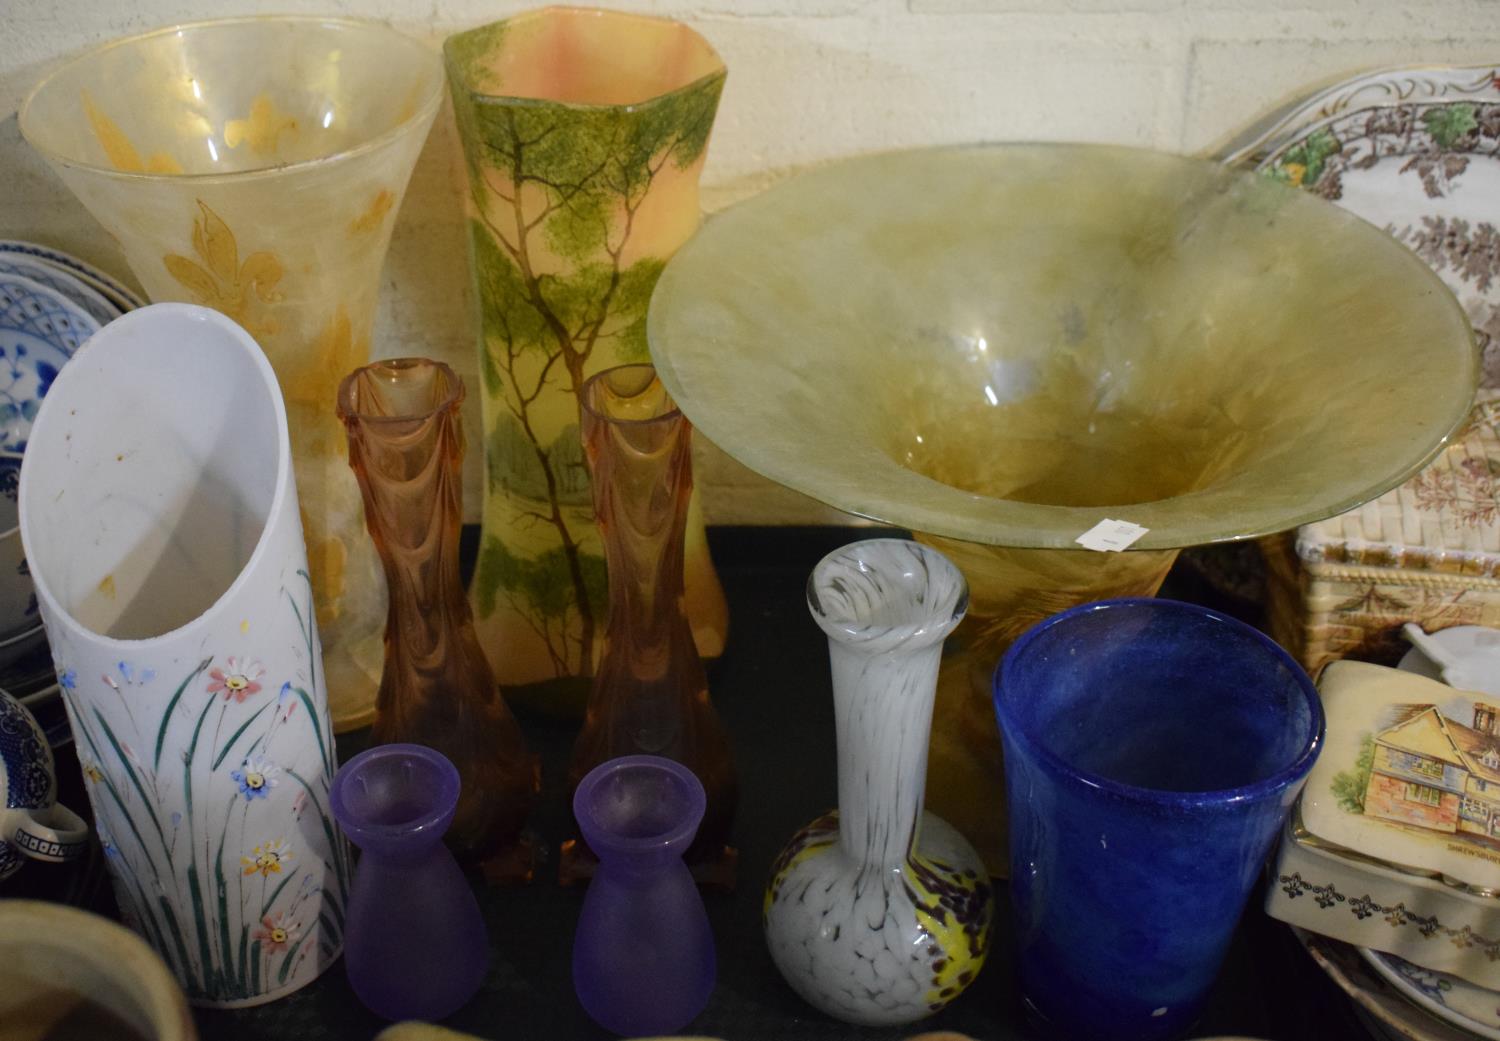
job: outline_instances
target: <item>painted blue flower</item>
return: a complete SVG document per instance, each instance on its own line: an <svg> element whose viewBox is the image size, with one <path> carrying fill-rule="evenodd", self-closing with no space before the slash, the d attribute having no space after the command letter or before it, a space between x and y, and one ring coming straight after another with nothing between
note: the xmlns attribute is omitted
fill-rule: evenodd
<svg viewBox="0 0 1500 1041"><path fill-rule="evenodd" d="M240 770L231 771L231 778L238 784L240 794L244 796L247 802L266 798L270 790L279 784L280 768L262 755L255 755L245 759Z"/></svg>
<svg viewBox="0 0 1500 1041"><path fill-rule="evenodd" d="M117 668L120 674L128 684L146 684L155 678L156 674L155 670L148 667L139 668L124 660L117 662Z"/></svg>
<svg viewBox="0 0 1500 1041"><path fill-rule="evenodd" d="M62 688L71 692L76 689L77 679L77 675L76 670L70 668L63 671L59 677L59 682Z"/></svg>

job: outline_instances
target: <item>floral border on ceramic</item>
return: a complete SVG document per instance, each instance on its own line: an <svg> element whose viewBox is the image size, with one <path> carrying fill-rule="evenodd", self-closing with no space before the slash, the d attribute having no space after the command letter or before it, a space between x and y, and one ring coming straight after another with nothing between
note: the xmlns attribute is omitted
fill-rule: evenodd
<svg viewBox="0 0 1500 1041"><path fill-rule="evenodd" d="M1443 925L1436 916L1423 916L1408 909L1403 903L1387 906L1372 900L1368 894L1352 898L1338 891L1333 883L1318 884L1303 879L1298 871L1288 875L1278 875L1277 884L1290 898L1295 899L1305 894L1314 896L1314 902L1323 910L1335 909L1338 904L1347 903L1349 912L1361 920L1380 914L1393 929L1414 925L1422 936L1429 939L1441 934L1459 948L1479 947L1490 961L1500 961L1500 940L1482 937L1466 925L1458 929Z"/></svg>

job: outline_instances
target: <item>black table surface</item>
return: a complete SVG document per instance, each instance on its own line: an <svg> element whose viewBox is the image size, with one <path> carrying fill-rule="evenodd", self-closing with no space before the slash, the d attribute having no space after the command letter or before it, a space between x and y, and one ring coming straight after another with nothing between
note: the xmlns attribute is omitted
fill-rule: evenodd
<svg viewBox="0 0 1500 1041"><path fill-rule="evenodd" d="M834 724L826 641L807 613L803 593L808 572L820 557L840 544L873 534L867 529L829 528L710 528L710 545L731 606L731 630L726 652L710 673L711 695L733 739L741 789L733 839L739 850L739 885L733 894L704 894L718 946L718 983L708 1008L682 1032L739 1039L884 1041L926 1030L954 1030L988 1041L1050 1037L1024 1016L1013 977L1005 886L997 888L1001 912L991 957L973 986L947 1009L918 1024L898 1029L859 1028L833 1020L808 1007L783 983L765 948L760 921L763 888L771 861L798 828L837 802ZM521 715L528 742L544 763L543 796L530 825L551 856L534 883L524 887L489 888L475 880L491 941L491 967L478 995L443 1024L485 1038L513 1041L594 1041L612 1036L589 1021L573 996L570 975L571 942L584 889L559 887L555 880L556 848L568 833L565 766L577 724ZM1367 1038L1347 998L1317 967L1285 926L1264 916L1258 890L1249 903L1195 1036L1235 1035L1277 1041ZM335 964L319 980L286 998L246 1011L195 1010L204 1041L368 1041L386 1024L362 1008L347 984L342 964ZM113 911L97 849L71 870L28 865L0 894L64 900L108 913ZM60 787L64 803L86 811L77 761L66 747L59 750ZM1162 594L1213 601L1189 576L1175 570ZM365 746L368 734L359 731L339 739L341 761Z"/></svg>

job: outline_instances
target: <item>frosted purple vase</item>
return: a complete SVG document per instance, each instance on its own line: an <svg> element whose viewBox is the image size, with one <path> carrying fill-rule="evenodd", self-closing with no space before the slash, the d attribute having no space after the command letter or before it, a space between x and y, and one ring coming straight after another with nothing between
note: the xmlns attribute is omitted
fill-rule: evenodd
<svg viewBox="0 0 1500 1041"><path fill-rule="evenodd" d="M704 788L692 771L678 763L657 756L635 755L611 759L588 772L576 789L573 808L583 837L599 859L581 911L573 951L573 985L584 1010L602 1027L625 1036L672 1034L688 1024L705 1008L716 981L716 959L713 938L702 900L682 857L694 838L707 804Z"/></svg>
<svg viewBox="0 0 1500 1041"><path fill-rule="evenodd" d="M331 810L343 831L361 851L347 908L344 959L352 990L371 1011L390 1019L438 1020L458 1009L478 990L489 963L488 939L476 898L457 862L441 840L453 819L460 789L459 772L445 756L420 744L392 744L375 747L355 756L338 771L330 793Z"/></svg>

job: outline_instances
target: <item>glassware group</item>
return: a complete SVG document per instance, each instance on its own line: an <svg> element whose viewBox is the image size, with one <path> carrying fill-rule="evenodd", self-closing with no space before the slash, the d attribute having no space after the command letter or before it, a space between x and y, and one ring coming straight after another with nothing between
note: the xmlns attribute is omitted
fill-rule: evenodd
<svg viewBox="0 0 1500 1041"><path fill-rule="evenodd" d="M919 534L851 543L813 568L806 603L829 642L840 804L796 833L771 866L762 919L770 956L792 989L827 1014L862 1025L906 1024L943 1008L973 984L991 948L994 874L1010 873L1022 989L1033 1012L1076 1038L1169 1037L1194 1019L1255 873L1321 746L1322 716L1309 678L1268 640L1213 611L1152 599L1181 545L1272 531L1367 499L1411 472L1466 414L1475 376L1469 324L1429 271L1374 232L1288 189L1197 161L1104 147L1036 145L931 150L856 160L765 194L699 234L698 183L726 76L703 37L668 19L550 7L450 37L442 57L376 23L313 17L228 18L149 33L86 53L46 78L20 110L20 130L115 239L156 305L110 323L60 374L36 421L21 481L23 534L119 905L200 1004L264 1002L311 981L343 948L354 992L381 1016L442 1018L474 995L491 946L460 858L494 881L531 880L538 852L524 831L541 775L509 706L582 719L566 774L577 833L561 847L560 880L590 879L573 945L573 984L588 1015L619 1033L674 1032L705 1009L718 967L699 885L734 885L735 761L703 665L724 650L728 621L691 473L691 415L730 453L786 484ZM476 575L466 591L459 576L463 385L447 365L417 357L368 362L380 270L406 184L441 100L444 65L464 160L486 465ZM1106 508L1145 522L1137 548L1110 556L1073 545ZM336 772L333 732L366 726L376 745ZM1205 257L1277 269L1228 280ZM1371 420L1367 399L1379 393L1404 423ZM333 820L363 852L357 875ZM1340 317L1364 307L1377 338Z"/></svg>

